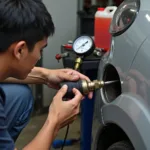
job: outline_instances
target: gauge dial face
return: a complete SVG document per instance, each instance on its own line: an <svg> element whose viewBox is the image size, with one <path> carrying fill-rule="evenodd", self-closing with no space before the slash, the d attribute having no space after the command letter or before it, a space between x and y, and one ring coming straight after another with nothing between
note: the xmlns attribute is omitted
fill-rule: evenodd
<svg viewBox="0 0 150 150"><path fill-rule="evenodd" d="M87 36L82 36L78 38L74 41L73 45L73 49L75 52L75 53L79 54L83 54L83 55L92 49L93 45L93 41L91 37Z"/></svg>

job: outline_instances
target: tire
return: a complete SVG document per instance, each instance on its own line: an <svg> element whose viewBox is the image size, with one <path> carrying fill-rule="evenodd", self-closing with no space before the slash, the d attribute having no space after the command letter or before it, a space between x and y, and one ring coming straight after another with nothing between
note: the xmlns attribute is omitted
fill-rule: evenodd
<svg viewBox="0 0 150 150"><path fill-rule="evenodd" d="M115 143L108 148L107 150L135 150L131 144L127 141L120 141L116 143Z"/></svg>

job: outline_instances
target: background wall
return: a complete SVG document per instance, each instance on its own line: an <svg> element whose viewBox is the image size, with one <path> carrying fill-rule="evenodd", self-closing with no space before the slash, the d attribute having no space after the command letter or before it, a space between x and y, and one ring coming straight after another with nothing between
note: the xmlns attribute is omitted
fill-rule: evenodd
<svg viewBox="0 0 150 150"><path fill-rule="evenodd" d="M48 47L44 50L43 57L43 65L44 67L54 69L63 67L61 62L60 60L59 64L55 58L56 53L60 53L60 49L61 45L66 43L68 40L72 40L76 37L77 29L77 16L78 0L43 0L51 15L52 15L53 21L55 25L56 30L54 36L49 38ZM45 86L43 86L43 92L44 106L48 106L54 95L55 95L56 91Z"/></svg>

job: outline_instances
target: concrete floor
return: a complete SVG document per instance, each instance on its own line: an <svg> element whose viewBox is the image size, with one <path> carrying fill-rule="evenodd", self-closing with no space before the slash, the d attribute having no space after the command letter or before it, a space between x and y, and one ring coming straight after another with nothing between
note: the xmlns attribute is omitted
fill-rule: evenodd
<svg viewBox="0 0 150 150"><path fill-rule="evenodd" d="M35 136L42 126L46 119L47 115L41 115L39 116L38 116L31 118L29 124L27 126L20 135L16 143L17 150L18 149L22 149L24 146L25 145L31 141ZM69 133L68 134L68 138L74 138L78 139L80 136L80 119L78 118L74 123L70 125ZM73 145L74 146L64 147L64 150L79 150L80 148L80 144L79 142ZM59 132L57 137L55 138L58 139L64 139L64 138L66 131L66 127L62 129ZM51 150L54 150L52 147ZM60 150L60 149L61 148L57 149Z"/></svg>

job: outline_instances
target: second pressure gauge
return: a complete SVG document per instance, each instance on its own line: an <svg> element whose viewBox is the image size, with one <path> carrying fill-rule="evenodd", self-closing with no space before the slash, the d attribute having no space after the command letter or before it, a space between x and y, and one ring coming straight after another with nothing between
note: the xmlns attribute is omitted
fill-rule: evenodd
<svg viewBox="0 0 150 150"><path fill-rule="evenodd" d="M95 47L95 45L93 39L89 36L82 36L78 37L74 42L73 45L73 49L76 54L81 56L85 56L89 55L94 51Z"/></svg>

